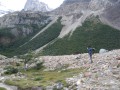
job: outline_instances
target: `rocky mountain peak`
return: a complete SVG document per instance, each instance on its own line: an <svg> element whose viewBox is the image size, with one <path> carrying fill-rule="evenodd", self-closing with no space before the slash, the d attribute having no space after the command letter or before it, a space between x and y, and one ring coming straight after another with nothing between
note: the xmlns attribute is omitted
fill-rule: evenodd
<svg viewBox="0 0 120 90"><path fill-rule="evenodd" d="M27 0L27 1L24 8L25 11L39 11L46 12L51 10L48 6L48 5L44 3L39 1L40 0Z"/></svg>

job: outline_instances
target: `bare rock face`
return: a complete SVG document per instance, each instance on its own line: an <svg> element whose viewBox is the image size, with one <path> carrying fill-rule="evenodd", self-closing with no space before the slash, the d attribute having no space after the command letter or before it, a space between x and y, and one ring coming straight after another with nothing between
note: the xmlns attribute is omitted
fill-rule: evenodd
<svg viewBox="0 0 120 90"><path fill-rule="evenodd" d="M51 14L54 15L61 15L63 16L62 21L62 23L65 27L64 26L59 36L61 38L65 36L67 34L74 31L78 26L82 26L82 24L85 20L87 18L91 16L91 15L98 16L102 17L101 21L105 24L109 25L117 29L120 29L120 24L119 26L120 19L118 17L120 16L119 9L118 11L120 5L120 3L119 5L120 0L65 0L62 5L58 8L52 11Z"/></svg>
<svg viewBox="0 0 120 90"><path fill-rule="evenodd" d="M84 10L84 12L89 10L89 11L93 12L91 11L96 11L96 12L100 10L103 10L111 6L112 6L118 2L120 0L65 0L61 6L52 12L54 12L54 14L59 14L60 16L60 14L64 15L62 14L66 15L67 13L67 15L72 13L76 13L83 12Z"/></svg>
<svg viewBox="0 0 120 90"><path fill-rule="evenodd" d="M109 21L109 25L110 24L114 27L118 29L120 29L120 22L119 24L120 20L120 2L118 2L113 5L105 9L103 14L101 14L103 15L101 16L105 18L108 23Z"/></svg>
<svg viewBox="0 0 120 90"><path fill-rule="evenodd" d="M91 2L89 4L90 9L94 11L106 8L108 6L111 4L108 0L91 0Z"/></svg>
<svg viewBox="0 0 120 90"><path fill-rule="evenodd" d="M13 27L19 24L35 24L40 25L38 24L43 24L47 21L43 21L49 17L44 14L39 12L29 12L23 11L21 12L16 12L9 14L5 15L5 16L0 18L0 28L4 27L2 28L7 27Z"/></svg>
<svg viewBox="0 0 120 90"><path fill-rule="evenodd" d="M79 13L83 10L87 10L88 8L88 7L90 0L65 0L61 6L55 10L54 9L53 14L61 15L62 14L63 15L67 15L75 13Z"/></svg>
<svg viewBox="0 0 120 90"><path fill-rule="evenodd" d="M37 11L46 12L51 10L48 6L48 5L44 3L39 1L40 0L27 0L27 1L24 8L25 11Z"/></svg>
<svg viewBox="0 0 120 90"><path fill-rule="evenodd" d="M49 23L50 19L49 16L46 15L42 13L38 12L29 12L24 11L20 12L16 12L9 14L5 15L2 17L0 17L0 44L9 44L9 43L14 41L17 38L21 37L25 37L35 32L37 31L35 31L36 29L34 28L37 28L37 30L48 23Z"/></svg>

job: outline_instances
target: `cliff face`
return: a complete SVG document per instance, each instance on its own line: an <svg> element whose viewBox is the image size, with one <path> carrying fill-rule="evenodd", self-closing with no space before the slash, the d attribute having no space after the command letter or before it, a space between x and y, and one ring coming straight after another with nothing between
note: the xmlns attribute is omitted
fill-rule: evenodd
<svg viewBox="0 0 120 90"><path fill-rule="evenodd" d="M60 14L64 15L68 14L75 13L83 12L84 10L84 12L89 10L89 11L93 12L91 11L96 11L103 10L109 7L114 5L115 4L119 2L119 0L65 0L61 6L52 12L55 14L62 15Z"/></svg>
<svg viewBox="0 0 120 90"><path fill-rule="evenodd" d="M105 9L101 16L104 20L103 19L104 22L109 24L110 25L115 28L120 29L120 2L118 2L113 5Z"/></svg>
<svg viewBox="0 0 120 90"><path fill-rule="evenodd" d="M42 13L38 12L26 12L22 11L24 12L16 12L9 14L6 15L0 18L0 43L4 44L4 41L8 41L5 43L10 43L10 42L15 40L16 39L20 37L27 37L27 36L36 32L41 28L48 23L49 23L50 19L49 16L46 15Z"/></svg>
<svg viewBox="0 0 120 90"><path fill-rule="evenodd" d="M5 27L14 27L19 24L37 24L38 25L43 24L47 22L46 20L48 17L48 16L40 12L29 12L23 11L21 12L16 12L9 14L5 15L5 16L0 18L0 28Z"/></svg>
<svg viewBox="0 0 120 90"><path fill-rule="evenodd" d="M44 3L39 1L40 0L27 0L27 1L24 8L25 11L37 11L46 12L51 10L48 6L48 5Z"/></svg>

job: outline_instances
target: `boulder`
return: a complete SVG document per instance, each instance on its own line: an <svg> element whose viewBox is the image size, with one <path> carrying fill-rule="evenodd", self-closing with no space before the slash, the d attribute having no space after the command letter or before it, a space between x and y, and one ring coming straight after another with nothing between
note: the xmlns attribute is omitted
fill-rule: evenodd
<svg viewBox="0 0 120 90"><path fill-rule="evenodd" d="M100 54L108 52L108 50L104 49L100 49L99 52Z"/></svg>

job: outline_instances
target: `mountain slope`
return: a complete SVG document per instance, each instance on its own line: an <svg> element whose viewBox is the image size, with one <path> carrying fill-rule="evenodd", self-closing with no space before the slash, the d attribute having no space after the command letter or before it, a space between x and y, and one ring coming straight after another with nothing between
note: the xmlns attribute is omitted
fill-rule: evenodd
<svg viewBox="0 0 120 90"><path fill-rule="evenodd" d="M46 12L30 11L25 11L17 12L10 14L4 16L4 17L0 18L0 47L1 51L0 52L4 53L6 55L11 55L9 56L24 54L28 52L26 51L33 50L37 50L38 51L43 49L43 55L49 55L67 54L71 54L78 51L82 52L86 52L86 47L90 44L92 46L97 48L97 52L100 48L112 49L116 49L119 48L119 44L120 34L118 30L114 29L115 28L119 29L119 18L120 14L118 9L120 4L119 2L120 0L69 0L65 0L62 5L58 8L50 12ZM33 1L33 4L37 6L36 4L38 0L32 0L32 1L28 0L31 2ZM58 17L62 17L55 22L54 23L54 19ZM101 34L102 34L104 38L102 38ZM37 8L36 6L34 9ZM45 6L44 9L46 8Z"/></svg>
<svg viewBox="0 0 120 90"><path fill-rule="evenodd" d="M90 16L90 19L88 19L84 22L82 26L77 28L70 37L70 34L66 36L63 38L57 39L59 40L52 44L50 44L46 47L43 50L42 54L45 55L60 55L69 54L73 54L77 52L83 53L87 52L87 49L86 49L90 44L91 46L96 48L96 52L98 52L100 48L105 48L109 50L115 49L119 49L120 45L120 31L117 30L107 25L102 24L98 18L93 18L92 16L92 20Z"/></svg>
<svg viewBox="0 0 120 90"><path fill-rule="evenodd" d="M31 40L26 44L22 46L17 48L14 52L14 53L18 53L16 55L24 54L28 52L30 50L35 50L39 48L53 40L57 38L60 32L62 27L61 22L60 23L61 18L60 18L56 21L58 22L53 23L51 26L41 33L36 37Z"/></svg>
<svg viewBox="0 0 120 90"><path fill-rule="evenodd" d="M35 13L31 12L25 12L21 11L23 12L16 12L6 15L5 16L0 18L0 52L8 54L18 47L29 41L32 37L45 27L51 20L48 16L42 13L38 12Z"/></svg>
<svg viewBox="0 0 120 90"><path fill-rule="evenodd" d="M101 18L103 22L104 23L105 23L111 26L120 30L120 22L119 24L120 20L120 8L119 10L120 6L120 2L118 2L113 5L104 10L104 12L101 16Z"/></svg>
<svg viewBox="0 0 120 90"><path fill-rule="evenodd" d="M60 18L49 27L43 31L34 38L32 37L34 37L33 34L31 36L24 38L21 39L23 40L17 40L17 41L13 43L8 47L3 48L3 50L1 50L1 52L3 51L4 54L8 56L19 55L27 53L29 50L35 50L43 46L53 40L57 38L61 31L62 27L60 20L61 20L61 17L58 17ZM43 29L38 28L36 29L40 29L39 31Z"/></svg>

